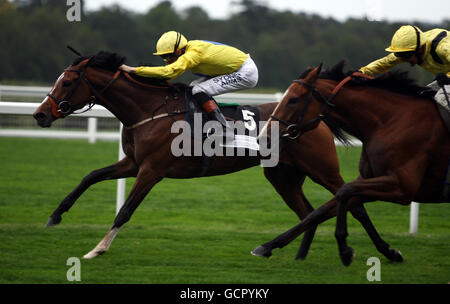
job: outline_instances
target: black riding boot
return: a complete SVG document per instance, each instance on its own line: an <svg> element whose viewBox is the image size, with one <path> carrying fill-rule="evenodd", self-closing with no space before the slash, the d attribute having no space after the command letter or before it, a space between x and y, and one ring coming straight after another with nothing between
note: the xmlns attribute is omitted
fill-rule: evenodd
<svg viewBox="0 0 450 304"><path fill-rule="evenodd" d="M208 114L209 118L217 121L221 123L224 128L224 133L226 136L226 140L230 140L234 139L234 131L230 127L227 121L214 100L207 94L203 92L201 92L194 95L193 96L195 99L202 107L206 112Z"/></svg>

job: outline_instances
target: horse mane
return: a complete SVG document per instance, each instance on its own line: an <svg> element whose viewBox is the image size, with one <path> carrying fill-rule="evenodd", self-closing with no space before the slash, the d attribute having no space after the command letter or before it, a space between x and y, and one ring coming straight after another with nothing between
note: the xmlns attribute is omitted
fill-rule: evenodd
<svg viewBox="0 0 450 304"><path fill-rule="evenodd" d="M104 51L99 51L96 55L90 56L81 56L77 58L73 61L72 66L77 65L84 60L89 59L88 66L102 69L114 72L126 61L126 57L120 55L120 54ZM139 82L146 84L160 86L168 86L167 80L157 78L145 77L134 74L130 74L130 76Z"/></svg>
<svg viewBox="0 0 450 304"><path fill-rule="evenodd" d="M368 79L359 77L354 78L346 85L370 86L410 96L426 98L431 100L436 93L428 87L424 87L417 84L414 79L410 78L408 72L396 70L383 74L377 76L372 79ZM319 77L322 79L328 79L340 82L356 71L350 71L344 72L344 67L346 63L343 59L335 65L321 73ZM338 140L345 145L352 145L348 134L337 122L327 117L323 119L323 120ZM303 72L300 78L305 78L313 70L309 68L304 72Z"/></svg>
<svg viewBox="0 0 450 304"><path fill-rule="evenodd" d="M410 77L408 71L395 70L387 73L381 74L371 79L356 77L351 80L348 84L350 85L367 86L375 87L393 92L415 97L430 98L434 96L435 92L429 88L418 85L414 79ZM339 82L351 75L354 71L350 71L344 72L345 61L343 60L338 63L331 68L326 70L320 74L320 78L334 80Z"/></svg>

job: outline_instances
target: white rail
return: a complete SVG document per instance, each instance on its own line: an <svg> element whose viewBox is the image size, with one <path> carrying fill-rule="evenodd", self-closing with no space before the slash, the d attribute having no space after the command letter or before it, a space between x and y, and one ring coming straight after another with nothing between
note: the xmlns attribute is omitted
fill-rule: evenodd
<svg viewBox="0 0 450 304"><path fill-rule="evenodd" d="M274 102L278 102L282 97L282 93L279 92L274 94L259 94L237 93L229 93L214 97L217 102L226 103L230 103L237 102L241 104L252 105L256 105L264 103ZM46 95L51 89L51 87L43 87L31 86L33 87L23 86L0 85L0 101L3 101L4 96L34 97L43 99Z"/></svg>

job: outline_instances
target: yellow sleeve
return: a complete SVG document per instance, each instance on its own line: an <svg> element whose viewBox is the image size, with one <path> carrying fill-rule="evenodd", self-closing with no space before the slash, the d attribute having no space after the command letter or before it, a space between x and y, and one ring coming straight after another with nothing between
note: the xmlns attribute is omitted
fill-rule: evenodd
<svg viewBox="0 0 450 304"><path fill-rule="evenodd" d="M444 68L447 70L446 74L450 79L450 38L446 38L448 39L444 39L438 46L436 50L436 51L438 54L438 55L443 61ZM448 32L449 33L450 35L450 32Z"/></svg>
<svg viewBox="0 0 450 304"><path fill-rule="evenodd" d="M185 72L190 66L189 61L183 54L175 62L165 66L153 67L141 66L136 68L136 74L140 76L156 78L169 79L173 79L179 76Z"/></svg>
<svg viewBox="0 0 450 304"><path fill-rule="evenodd" d="M380 59L376 60L361 68L360 69L363 73L372 76L379 74L385 73L391 69L396 65L402 62L399 58L398 58L392 53Z"/></svg>

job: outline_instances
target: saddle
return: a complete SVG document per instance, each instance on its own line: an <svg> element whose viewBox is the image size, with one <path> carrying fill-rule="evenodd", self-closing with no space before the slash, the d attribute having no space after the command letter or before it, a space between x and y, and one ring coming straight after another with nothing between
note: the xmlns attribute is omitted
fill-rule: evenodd
<svg viewBox="0 0 450 304"><path fill-rule="evenodd" d="M258 150L256 147L239 144L245 138L250 138L254 138L256 144L256 138L258 134L259 130L260 113L258 107L244 105L243 107L237 103L225 104L216 102L220 108L221 111L229 123L233 126L233 124L237 127L234 131L235 137L235 148L246 148ZM186 108L187 110L185 118L187 124L191 127L191 131L196 127L200 130L199 126L194 125L199 122L199 115L201 118L201 135L194 132L191 132L191 137L198 140L204 140L210 136L208 128L205 129L205 125L210 119L203 109L200 107L194 99L191 92L191 87L186 92ZM253 139L249 139L252 143Z"/></svg>
<svg viewBox="0 0 450 304"><path fill-rule="evenodd" d="M246 106L241 106L237 103L229 104L222 104L216 102L225 117L234 131L235 138L232 143L226 142L224 134L221 148L233 148L233 155L252 155L250 150L259 151L259 146L256 139L259 132L260 113L258 107ZM211 121L209 117L193 98L192 93L192 88L186 88L186 110L185 119L187 126L191 131L191 139L201 141L202 145L206 139L213 134L208 128L205 128L205 124ZM199 177L204 176L210 167L212 160L215 156L207 156L202 152L201 170L197 173ZM238 154L237 149L244 149L243 153ZM241 127L235 128L232 127L240 124ZM218 121L216 125L222 127ZM200 120L201 125L198 124Z"/></svg>

